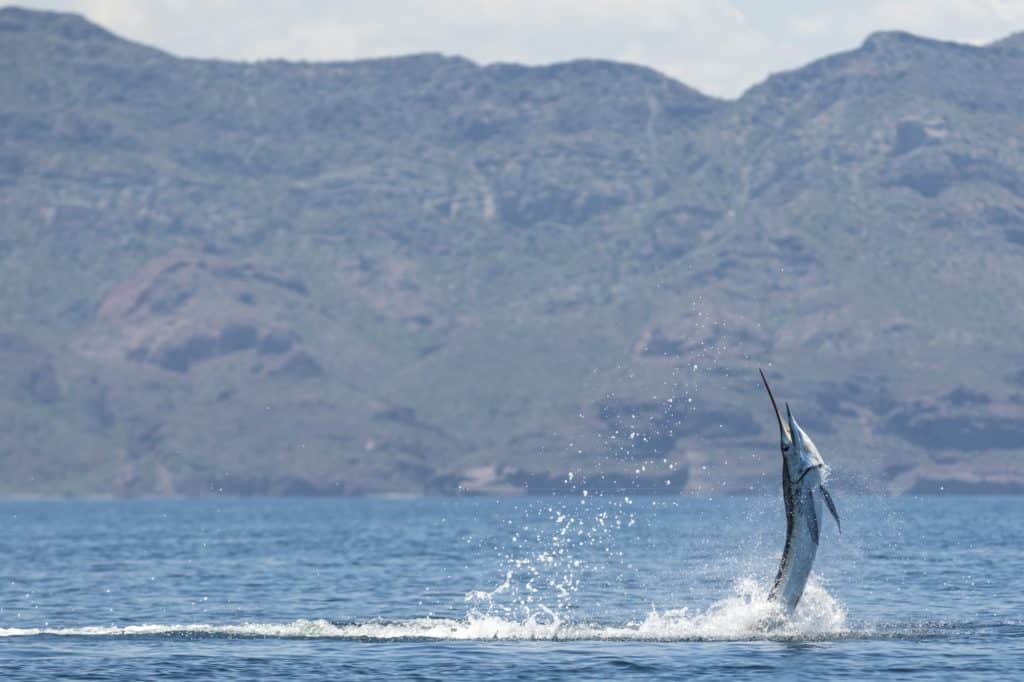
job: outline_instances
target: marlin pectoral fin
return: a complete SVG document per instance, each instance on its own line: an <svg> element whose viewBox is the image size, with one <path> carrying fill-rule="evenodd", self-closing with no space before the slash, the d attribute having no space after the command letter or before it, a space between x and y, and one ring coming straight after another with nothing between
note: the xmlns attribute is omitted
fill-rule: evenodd
<svg viewBox="0 0 1024 682"><path fill-rule="evenodd" d="M837 510L830 494L824 485L820 485L819 488L824 498L824 500L831 514L835 520L840 533L841 535L841 525Z"/></svg>
<svg viewBox="0 0 1024 682"><path fill-rule="evenodd" d="M820 533L820 525L816 513L813 497L813 491L808 490L806 494L805 503L809 529L815 545L819 545Z"/></svg>

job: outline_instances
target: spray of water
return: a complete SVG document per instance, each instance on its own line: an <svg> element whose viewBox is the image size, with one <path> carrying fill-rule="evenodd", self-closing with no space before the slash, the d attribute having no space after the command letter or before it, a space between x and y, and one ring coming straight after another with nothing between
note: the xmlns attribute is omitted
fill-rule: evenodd
<svg viewBox="0 0 1024 682"><path fill-rule="evenodd" d="M288 623L247 623L231 625L199 624L152 624L121 626L93 626L62 628L0 628L0 637L58 636L107 637L174 635L182 636L306 638L333 638L372 641L425 640L689 641L772 639L828 639L852 635L845 628L845 610L817 584L810 585L800 608L792 619L784 619L773 603L768 603L766 591L754 580L740 580L732 594L701 613L690 613L685 609L661 612L653 610L640 620L619 624L565 621L557 612L541 609L521 621L490 614L472 613L464 619L418 618L390 621L378 620L350 623L335 623L325 620L299 620Z"/></svg>

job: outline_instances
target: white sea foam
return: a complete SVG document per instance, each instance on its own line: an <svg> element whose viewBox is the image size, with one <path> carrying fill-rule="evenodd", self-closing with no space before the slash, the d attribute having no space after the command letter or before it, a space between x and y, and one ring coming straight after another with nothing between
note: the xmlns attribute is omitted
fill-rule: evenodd
<svg viewBox="0 0 1024 682"><path fill-rule="evenodd" d="M687 609L661 611L653 610L642 619L617 625L566 620L549 611L520 620L485 614L471 614L464 619L418 618L399 620L370 620L352 623L333 623L327 620L298 620L287 623L195 624L153 624L114 626L0 628L0 637L57 636L101 637L169 635L192 636L294 638L334 638L385 641L418 639L435 640L519 640L598 641L602 640L693 641L777 639L829 639L847 636L845 609L818 584L810 583L796 614L788 619L768 600L764 589L751 579L737 583L732 595L716 603L705 611L691 614Z"/></svg>

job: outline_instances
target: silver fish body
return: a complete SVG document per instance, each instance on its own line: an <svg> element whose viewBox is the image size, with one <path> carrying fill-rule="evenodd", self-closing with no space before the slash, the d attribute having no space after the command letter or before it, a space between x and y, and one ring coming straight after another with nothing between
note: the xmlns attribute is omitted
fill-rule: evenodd
<svg viewBox="0 0 1024 682"><path fill-rule="evenodd" d="M824 484L828 474L828 469L814 443L797 422L787 404L787 422L783 422L770 388L762 371L762 378L771 399L779 424L783 464L782 485L787 527L784 549L779 568L769 595L770 600L777 601L786 613L792 613L799 603L809 578L820 542L823 508L827 507L838 525L840 521L832 498Z"/></svg>

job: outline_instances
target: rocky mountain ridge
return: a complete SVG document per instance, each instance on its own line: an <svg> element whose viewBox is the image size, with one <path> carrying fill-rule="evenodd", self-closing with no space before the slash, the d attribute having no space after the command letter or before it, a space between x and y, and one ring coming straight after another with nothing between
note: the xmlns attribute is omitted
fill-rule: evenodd
<svg viewBox="0 0 1024 682"><path fill-rule="evenodd" d="M887 492L1024 490L1024 301L1024 51L1018 34L981 48L886 32L870 36L861 47L770 78L734 101L715 100L649 69L597 60L528 68L431 55L328 64L184 60L119 38L75 15L0 9L0 369L8 379L0 393L0 493L8 495L120 495L448 493L606 489L654 493L774 491L777 481L774 424L755 369L763 365L836 469L836 486Z"/></svg>

